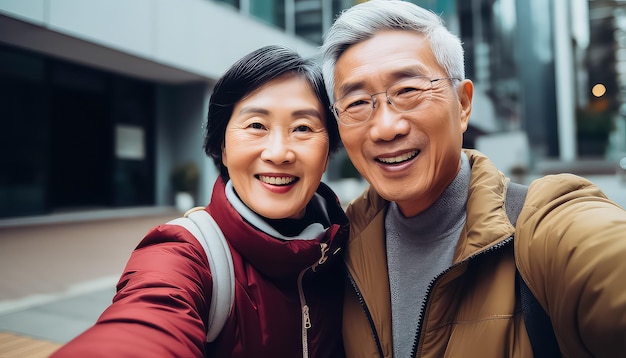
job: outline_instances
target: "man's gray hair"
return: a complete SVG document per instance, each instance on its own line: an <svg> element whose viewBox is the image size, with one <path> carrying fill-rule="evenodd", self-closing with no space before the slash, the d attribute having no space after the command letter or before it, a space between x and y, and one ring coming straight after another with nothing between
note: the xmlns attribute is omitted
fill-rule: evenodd
<svg viewBox="0 0 626 358"><path fill-rule="evenodd" d="M429 42L434 55L438 63L446 72L446 76L465 79L464 66L464 54L461 40L445 27L441 18L433 12L408 2L397 0L370 0L347 9L342 12L325 35L324 43L321 47L322 63L324 79L331 102L334 102L334 71L337 60L349 47L369 39L381 31L390 30L405 30L423 34Z"/></svg>

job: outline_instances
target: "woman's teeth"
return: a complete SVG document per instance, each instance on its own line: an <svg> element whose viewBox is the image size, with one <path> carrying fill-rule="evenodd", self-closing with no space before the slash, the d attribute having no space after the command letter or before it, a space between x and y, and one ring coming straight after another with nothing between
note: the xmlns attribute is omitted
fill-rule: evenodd
<svg viewBox="0 0 626 358"><path fill-rule="evenodd" d="M297 179L294 177L280 177L268 176L260 175L259 178L262 182L273 185L286 185L291 183L295 181Z"/></svg>

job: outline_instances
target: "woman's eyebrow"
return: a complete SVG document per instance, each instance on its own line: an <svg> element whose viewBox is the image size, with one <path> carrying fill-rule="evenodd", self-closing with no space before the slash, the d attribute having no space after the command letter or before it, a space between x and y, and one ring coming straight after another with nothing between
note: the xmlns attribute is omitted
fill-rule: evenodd
<svg viewBox="0 0 626 358"><path fill-rule="evenodd" d="M254 113L265 115L269 115L269 111L263 108L257 107L243 107L239 112L239 114L243 114Z"/></svg>
<svg viewBox="0 0 626 358"><path fill-rule="evenodd" d="M300 117L307 116L316 117L321 119L322 117L318 110L312 109L303 109L301 110L297 110L292 113L293 116L296 117Z"/></svg>
<svg viewBox="0 0 626 358"><path fill-rule="evenodd" d="M322 119L322 116L318 110L314 109L302 109L300 110L296 110L292 112L292 116L297 117L309 116L318 118ZM258 107L244 107L237 113L241 115L246 114L252 114L269 115L271 112L266 109Z"/></svg>

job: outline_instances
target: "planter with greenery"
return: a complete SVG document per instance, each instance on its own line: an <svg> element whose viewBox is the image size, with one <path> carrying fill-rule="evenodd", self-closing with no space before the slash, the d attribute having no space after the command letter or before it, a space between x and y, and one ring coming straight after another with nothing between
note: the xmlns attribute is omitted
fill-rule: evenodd
<svg viewBox="0 0 626 358"><path fill-rule="evenodd" d="M175 196L176 208L180 211L185 211L191 208L195 205L195 198L198 190L199 178L199 171L197 166L192 162L188 162L175 166L171 174L171 182Z"/></svg>
<svg viewBox="0 0 626 358"><path fill-rule="evenodd" d="M612 115L607 111L598 111L591 109L582 109L578 111L576 120L577 132L578 156L604 157L610 134L614 129L614 123Z"/></svg>

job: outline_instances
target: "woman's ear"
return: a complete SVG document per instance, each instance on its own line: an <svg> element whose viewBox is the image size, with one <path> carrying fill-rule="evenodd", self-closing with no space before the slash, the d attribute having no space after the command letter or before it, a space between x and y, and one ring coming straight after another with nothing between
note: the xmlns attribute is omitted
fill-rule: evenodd
<svg viewBox="0 0 626 358"><path fill-rule="evenodd" d="M224 141L221 146L222 160L222 164L226 167L228 167L227 162L227 155L225 150L225 146Z"/></svg>

